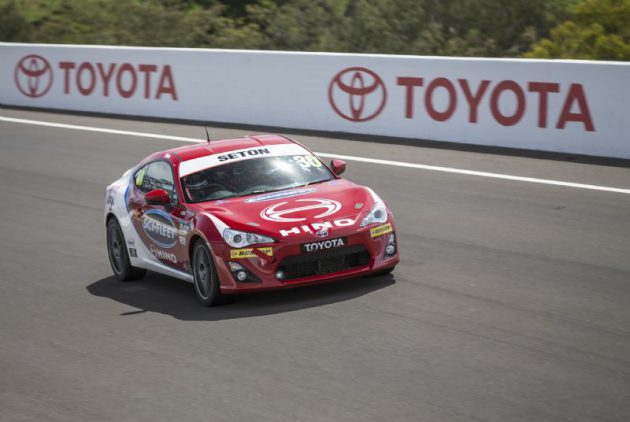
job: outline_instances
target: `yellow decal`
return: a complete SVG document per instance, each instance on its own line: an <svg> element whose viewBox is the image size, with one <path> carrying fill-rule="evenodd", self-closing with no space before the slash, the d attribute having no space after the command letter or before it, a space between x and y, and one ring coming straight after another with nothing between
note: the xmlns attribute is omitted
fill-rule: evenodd
<svg viewBox="0 0 630 422"><path fill-rule="evenodd" d="M253 248L249 248L245 249L234 249L230 251L230 255L231 259L251 258L255 258L258 256L253 252ZM269 247L264 247L262 248L256 248L261 252L269 256L273 256L273 248Z"/></svg>
<svg viewBox="0 0 630 422"><path fill-rule="evenodd" d="M381 226L370 229L370 233L372 238L380 236L389 233L393 231L392 228L391 224L386 224Z"/></svg>
<svg viewBox="0 0 630 422"><path fill-rule="evenodd" d="M136 173L135 183L138 188L142 187L143 182L145 173L147 167L145 166Z"/></svg>

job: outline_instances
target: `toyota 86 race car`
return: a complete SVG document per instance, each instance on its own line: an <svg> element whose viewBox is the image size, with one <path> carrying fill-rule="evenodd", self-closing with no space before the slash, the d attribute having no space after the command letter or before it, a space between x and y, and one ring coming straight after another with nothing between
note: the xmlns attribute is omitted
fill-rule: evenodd
<svg viewBox="0 0 630 422"><path fill-rule="evenodd" d="M333 160L329 167L305 147L288 138L272 135L259 135L180 147L152 154L107 187L105 201L105 219L109 260L116 278L123 281L141 278L149 270L193 282L198 300L205 306L220 304L233 294L314 284L358 276L390 273L399 261L393 216L381 198L373 190L340 178L345 169L344 161Z"/></svg>

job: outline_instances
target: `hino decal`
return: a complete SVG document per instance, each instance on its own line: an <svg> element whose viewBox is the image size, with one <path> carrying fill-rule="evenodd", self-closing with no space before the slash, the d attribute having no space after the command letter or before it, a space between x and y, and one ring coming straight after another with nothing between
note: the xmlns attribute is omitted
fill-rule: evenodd
<svg viewBox="0 0 630 422"><path fill-rule="evenodd" d="M338 227L346 227L351 226L355 224L355 220L348 218L341 218L333 221L321 222L304 225L296 226L286 230L283 229L279 230L280 234L285 237L295 234L295 235L305 233L314 233L319 230L332 228L333 226Z"/></svg>
<svg viewBox="0 0 630 422"><path fill-rule="evenodd" d="M164 260L169 261L174 264L178 263L177 262L177 259L175 254L156 248L154 245L150 245L150 250L151 252L156 258Z"/></svg>

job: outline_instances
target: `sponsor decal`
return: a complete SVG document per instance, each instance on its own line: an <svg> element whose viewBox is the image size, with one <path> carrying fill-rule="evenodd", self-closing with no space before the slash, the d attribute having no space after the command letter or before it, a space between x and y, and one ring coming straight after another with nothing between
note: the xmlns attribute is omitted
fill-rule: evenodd
<svg viewBox="0 0 630 422"><path fill-rule="evenodd" d="M179 233L183 235L187 234L191 229L192 231L192 222L186 222L184 221L179 223L180 230Z"/></svg>
<svg viewBox="0 0 630 422"><path fill-rule="evenodd" d="M495 122L503 126L515 126L523 119L527 107L526 92L537 95L538 117L537 122L538 128L548 128L548 99L551 94L557 94L561 92L561 87L559 83L535 81L528 82L525 87L513 80L502 80L494 84L489 80L483 80L473 89L467 79L458 79L457 84L449 79L443 77L439 77L427 83L424 93L424 103L427 114L432 119L439 122L446 122L453 116L457 109L459 94L455 86L459 85L468 109L468 123L478 123L478 109L483 98L489 95L490 114ZM595 131L583 85L574 83L569 86L564 98L562 110L556 120L555 128L563 130L568 122L582 123L585 131ZM405 88L405 118L410 119L414 118L414 109L419 108L418 104L414 104L415 95L415 89L426 86L422 77L399 77L396 84ZM441 111L435 106L438 88L448 99L448 107ZM500 99L505 96L515 99L516 106L508 109Z"/></svg>
<svg viewBox="0 0 630 422"><path fill-rule="evenodd" d="M375 72L363 67L351 67L341 71L334 76L329 85L328 92L328 96L329 102L334 111L341 117L352 122L365 122L373 119L379 115L383 110L386 104L387 98L387 91L384 82Z"/></svg>
<svg viewBox="0 0 630 422"><path fill-rule="evenodd" d="M306 243L301 245L301 250L306 253L315 252L331 249L342 247L347 244L347 237L338 238L308 243Z"/></svg>
<svg viewBox="0 0 630 422"><path fill-rule="evenodd" d="M128 239L127 242L128 245L133 246L135 245L135 240L133 239Z"/></svg>
<svg viewBox="0 0 630 422"><path fill-rule="evenodd" d="M316 189L299 189L297 190L280 192L276 192L262 195L249 199L244 202L250 203L266 201L302 195L307 193L314 192Z"/></svg>
<svg viewBox="0 0 630 422"><path fill-rule="evenodd" d="M271 153L268 148L254 148L256 149L251 149L224 154L217 157L218 161L222 162L242 158L263 155L267 155Z"/></svg>
<svg viewBox="0 0 630 422"><path fill-rule="evenodd" d="M16 86L23 95L33 98L37 98L46 94L51 88L53 81L53 71L49 62L41 56L37 55L27 55L20 60L15 67L14 78Z"/></svg>
<svg viewBox="0 0 630 422"><path fill-rule="evenodd" d="M372 238L380 236L389 233L393 231L392 228L391 224L386 224L370 229L370 234Z"/></svg>
<svg viewBox="0 0 630 422"><path fill-rule="evenodd" d="M124 196L124 200L126 208L128 213L131 211L130 190L130 180L127 184L127 185Z"/></svg>
<svg viewBox="0 0 630 422"><path fill-rule="evenodd" d="M363 203L359 202L357 202L354 207L354 208L358 210L359 209L361 209L364 205Z"/></svg>
<svg viewBox="0 0 630 422"><path fill-rule="evenodd" d="M114 205L114 199L112 195L110 193L107 197L106 202L110 212L112 209Z"/></svg>
<svg viewBox="0 0 630 422"><path fill-rule="evenodd" d="M129 253L131 257L137 257L137 252L135 248L129 248Z"/></svg>
<svg viewBox="0 0 630 422"><path fill-rule="evenodd" d="M289 229L283 229L279 230L281 236L286 237L292 235L297 235L305 233L309 233L314 234L318 231L325 230L329 231L333 227L347 227L351 226L355 224L355 220L348 218L343 218L331 221L321 222L304 225L296 226Z"/></svg>
<svg viewBox="0 0 630 422"><path fill-rule="evenodd" d="M277 144L264 147L248 148L227 152L219 155L213 154L184 161L180 165L179 169L180 177L184 177L191 174L207 169L224 164L263 157L292 156L299 155L309 155L310 153L302 147L296 144Z"/></svg>
<svg viewBox="0 0 630 422"><path fill-rule="evenodd" d="M179 236L179 241L180 245L185 246L186 244L186 240L185 236Z"/></svg>
<svg viewBox="0 0 630 422"><path fill-rule="evenodd" d="M177 258L175 254L163 250L155 247L155 246L151 244L150 246L150 250L153 255L158 259L168 261L174 264L178 263L177 262Z"/></svg>
<svg viewBox="0 0 630 422"><path fill-rule="evenodd" d="M232 249L230 252L230 258L233 259L251 258L255 258L258 256L253 252L254 248L248 248L244 249ZM262 247L260 248L255 248L259 251L269 256L273 256L273 248L269 247Z"/></svg>
<svg viewBox="0 0 630 422"><path fill-rule="evenodd" d="M178 100L172 68L168 65L119 63L60 61L54 66L43 57L38 55L26 55L16 65L14 75L16 86L20 92L26 96L34 98L40 97L48 93L53 84L55 70L59 73L62 87L62 91L65 95L100 96L104 97L117 96L124 99L135 98L140 98L160 100L164 97L174 101Z"/></svg>
<svg viewBox="0 0 630 422"><path fill-rule="evenodd" d="M294 162L304 169L309 169L313 167L318 168L322 168L323 164L318 158L313 155L296 155L292 157Z"/></svg>
<svg viewBox="0 0 630 422"><path fill-rule="evenodd" d="M550 128L563 130L569 125L579 125L587 132L595 132L596 130L584 84L574 82L562 84L555 81L533 80L522 82L507 79L501 80L469 80L465 78L452 79L441 76L431 79L414 75L398 75L395 79L395 86L403 97L402 109L404 118L421 120L430 119L437 122L447 122L456 116L465 116L466 122L478 125L480 118L488 119L501 126L509 127L524 123L526 110L531 109L535 110L535 123L538 128L546 129ZM385 83L374 71L361 67L352 67L341 71L334 76L329 85L328 94L329 103L336 114L343 118L352 122L364 122L375 118L384 110L387 100L387 89ZM557 112L551 115L549 105L553 102L561 105ZM488 107L489 112L481 111L479 107Z"/></svg>
<svg viewBox="0 0 630 422"><path fill-rule="evenodd" d="M142 216L142 226L144 231L151 240L161 247L166 248L171 248L176 245L178 231L175 226L170 215L160 210L149 210Z"/></svg>
<svg viewBox="0 0 630 422"><path fill-rule="evenodd" d="M294 207L285 207L288 202L281 202L268 207L261 211L260 216L265 220L277 222L295 222L308 220L307 218L295 216L295 214L303 214L308 211L317 210L320 212L310 218L320 218L329 216L336 213L341 209L341 205L338 201L327 199L312 199L300 199L293 201L301 205ZM293 215L293 217L286 217L289 215Z"/></svg>

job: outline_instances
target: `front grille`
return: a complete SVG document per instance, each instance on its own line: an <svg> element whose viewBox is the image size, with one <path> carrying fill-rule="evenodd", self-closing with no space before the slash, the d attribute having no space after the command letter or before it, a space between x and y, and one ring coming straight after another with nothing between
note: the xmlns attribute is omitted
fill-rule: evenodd
<svg viewBox="0 0 630 422"><path fill-rule="evenodd" d="M341 271L364 266L369 264L370 256L364 246L358 245L349 247L326 252L287 257L282 262L278 269L284 273L283 280L288 280L311 276L328 274Z"/></svg>

